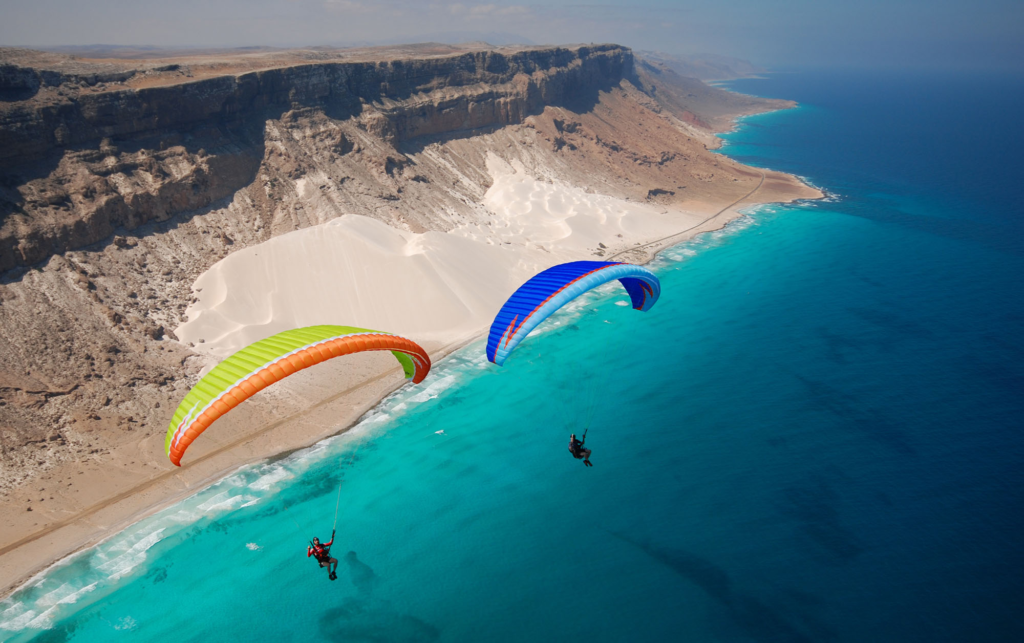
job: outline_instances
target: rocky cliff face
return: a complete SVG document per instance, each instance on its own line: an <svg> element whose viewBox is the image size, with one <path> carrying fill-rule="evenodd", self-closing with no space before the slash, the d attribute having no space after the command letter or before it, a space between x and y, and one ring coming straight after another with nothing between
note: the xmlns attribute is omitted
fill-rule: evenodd
<svg viewBox="0 0 1024 643"><path fill-rule="evenodd" d="M715 210L756 187L761 174L709 152L710 126L726 115L783 107L786 103L743 99L741 108L730 95L636 62L628 48L609 46L502 50L334 53L318 51L167 61L81 61L33 52L0 50L0 462L0 493L6 493L61 463L106 458L109 450L156 435L158 443L170 414L206 359L172 335L192 298L191 286L201 273L232 251L349 213L367 215L406 231L447 230L466 224L487 227L491 215L481 203L491 180L485 162L493 154L542 179L565 181L599 193L663 205ZM167 465L149 439L138 458L149 467L130 474L141 479ZM781 174L765 182L787 187Z"/></svg>
<svg viewBox="0 0 1024 643"><path fill-rule="evenodd" d="M624 79L633 70L632 52L615 45L571 49L555 48L503 53L484 51L431 59L305 64L136 89L122 84L136 75L133 70L109 70L86 77L7 64L0 69L0 95L32 94L25 99L0 103L0 270L35 264L57 253L91 244L110 236L118 226L130 231L146 221L163 221L175 213L203 208L252 182L265 152L265 122L314 111L340 121L357 118L365 131L394 146L422 137L517 123L548 105L581 104ZM332 143L339 154L351 150L356 144L340 133ZM104 82L103 92L82 91L91 82ZM384 170L392 171L402 161L394 159Z"/></svg>
<svg viewBox="0 0 1024 643"><path fill-rule="evenodd" d="M485 51L421 60L390 60L379 62L340 62L298 65L140 89L109 87L97 94L58 94L59 99L46 102L27 100L5 107L0 120L0 165L40 158L53 149L96 145L102 138L142 139L194 131L214 120L227 128L243 127L253 118L277 117L285 111L306 107L320 107L337 119L361 114L364 105L378 103L402 139L460 129L516 122L546 104L560 104L611 86L629 74L634 63L631 50L612 45L590 47L538 49L506 53ZM10 64L0 67L0 93L44 87L82 86L83 77L35 70ZM134 77L133 71L107 72L87 80L114 83Z"/></svg>

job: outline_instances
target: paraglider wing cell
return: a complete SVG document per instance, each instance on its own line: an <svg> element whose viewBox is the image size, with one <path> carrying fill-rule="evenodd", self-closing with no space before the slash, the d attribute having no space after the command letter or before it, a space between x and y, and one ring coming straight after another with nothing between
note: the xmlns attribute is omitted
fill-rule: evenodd
<svg viewBox="0 0 1024 643"><path fill-rule="evenodd" d="M589 290L613 280L619 280L630 296L633 309L647 311L655 304L660 294L660 281L651 271L636 265L614 262L577 261L555 266L536 275L520 287L504 304L491 326L486 349L488 360L500 366L523 339L545 319L566 304Z"/></svg>
<svg viewBox="0 0 1024 643"><path fill-rule="evenodd" d="M172 463L178 466L185 451L196 438L219 418L262 389L298 371L335 357L366 351L387 350L392 352L403 368L405 376L417 384L426 377L431 367L430 358L424 349L410 340L383 332L344 326L322 325L285 331L251 344L225 359L197 382L180 403L169 425L165 441L165 450Z"/></svg>

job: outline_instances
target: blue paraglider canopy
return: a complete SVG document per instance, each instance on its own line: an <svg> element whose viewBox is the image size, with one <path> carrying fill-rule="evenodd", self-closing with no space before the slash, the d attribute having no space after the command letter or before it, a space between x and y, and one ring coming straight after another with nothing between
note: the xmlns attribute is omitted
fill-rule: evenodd
<svg viewBox="0 0 1024 643"><path fill-rule="evenodd" d="M555 266L536 275L520 287L504 304L492 324L488 337L486 352L489 361L501 366L520 342L545 319L566 304L589 290L613 280L618 280L630 296L633 308L642 311L648 311L660 297L660 281L651 271L636 265L614 262L576 261Z"/></svg>

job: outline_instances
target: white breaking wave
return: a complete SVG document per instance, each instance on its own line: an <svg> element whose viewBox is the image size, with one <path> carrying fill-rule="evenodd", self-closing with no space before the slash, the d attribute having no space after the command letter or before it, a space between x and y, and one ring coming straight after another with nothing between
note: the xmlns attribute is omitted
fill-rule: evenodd
<svg viewBox="0 0 1024 643"><path fill-rule="evenodd" d="M779 211L780 207L774 204L761 204L740 210L741 216L729 222L721 229L702 233L677 245L664 249L659 253L649 266L655 272L667 269L697 255L701 252L718 246L738 233L750 227L760 225L756 215L773 214Z"/></svg>
<svg viewBox="0 0 1024 643"><path fill-rule="evenodd" d="M56 615L57 609L60 605L70 605L75 603L81 597L88 593L92 592L98 584L98 582L94 582L86 586L71 592L57 601L50 607L30 620L25 626L26 628L39 629L47 629L52 626L52 619ZM32 614L31 610L26 614ZM39 605L43 605L40 601Z"/></svg>
<svg viewBox="0 0 1024 643"><path fill-rule="evenodd" d="M408 402L413 403L421 403L437 397L444 391L450 388L456 384L458 378L454 375L447 375L432 382L417 393L408 398Z"/></svg>
<svg viewBox="0 0 1024 643"><path fill-rule="evenodd" d="M273 466L269 471L248 485L248 488L257 491L267 491L272 487L285 480L294 478L294 475L282 466Z"/></svg>
<svg viewBox="0 0 1024 643"><path fill-rule="evenodd" d="M113 556L106 552L97 552L97 558L104 561L94 569L108 573L108 580L116 581L129 573L136 567L146 560L146 552L160 541L165 529L162 528L140 537L134 542L127 540L118 541L108 552L118 554Z"/></svg>

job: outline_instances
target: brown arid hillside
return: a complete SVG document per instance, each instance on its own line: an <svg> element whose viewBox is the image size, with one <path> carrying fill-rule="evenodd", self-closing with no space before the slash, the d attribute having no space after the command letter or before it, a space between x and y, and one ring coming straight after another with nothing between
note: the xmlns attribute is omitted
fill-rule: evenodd
<svg viewBox="0 0 1024 643"><path fill-rule="evenodd" d="M658 62L639 62L628 49L614 45L507 49L424 45L390 49L204 52L185 57L99 60L23 50L0 50L0 501L6 525L0 535L0 555L148 481L177 474L163 455L163 435L174 408L209 359L173 335L192 300L194 279L230 252L347 214L363 214L405 231L442 231L490 217L481 201L491 182L485 162L489 154L519 163L538 178L564 181L613 197L712 214L746 197L761 202L815 197L818 193L788 175L747 168L709 150L737 115L790 107L792 103L738 96L680 76ZM319 388L310 399L289 400L268 416L276 423L339 392ZM271 422L254 414L224 430L241 440ZM592 252L603 257L624 250L610 239ZM102 472L103 484L79 484L85 470ZM225 446L211 441L195 450Z"/></svg>
<svg viewBox="0 0 1024 643"><path fill-rule="evenodd" d="M731 57L713 54L674 55L662 52L642 51L638 54L645 60L663 65L683 77L699 79L705 81L715 81L754 77L767 71L747 61Z"/></svg>

